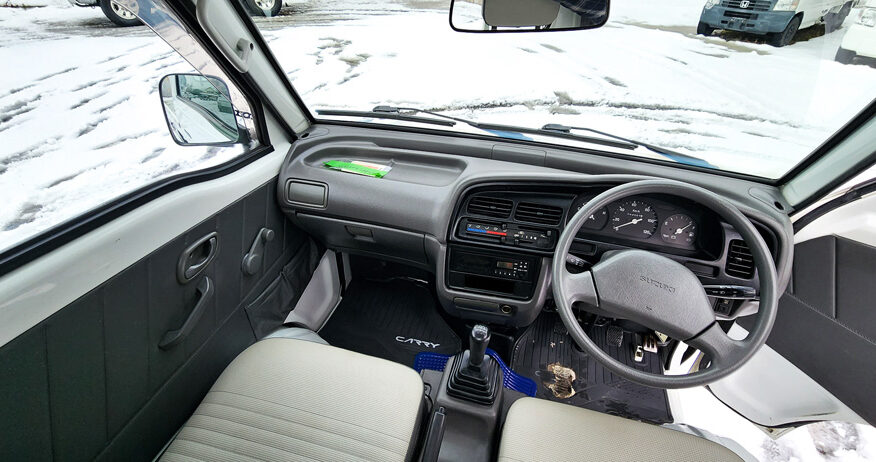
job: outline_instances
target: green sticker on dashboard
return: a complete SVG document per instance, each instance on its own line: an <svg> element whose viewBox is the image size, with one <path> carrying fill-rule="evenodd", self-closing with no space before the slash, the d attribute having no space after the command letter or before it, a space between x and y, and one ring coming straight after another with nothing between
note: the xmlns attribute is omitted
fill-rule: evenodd
<svg viewBox="0 0 876 462"><path fill-rule="evenodd" d="M345 171L345 172L381 178L387 174L390 168L389 167L377 168L365 165L361 163L334 160L324 162L325 166L336 170Z"/></svg>

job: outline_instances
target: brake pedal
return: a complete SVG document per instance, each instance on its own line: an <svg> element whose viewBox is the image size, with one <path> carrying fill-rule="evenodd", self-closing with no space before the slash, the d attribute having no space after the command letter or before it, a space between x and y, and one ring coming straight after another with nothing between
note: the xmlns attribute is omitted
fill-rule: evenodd
<svg viewBox="0 0 876 462"><path fill-rule="evenodd" d="M624 332L623 329L616 325L612 324L607 327L606 332L606 342L612 346L619 347L622 345Z"/></svg>

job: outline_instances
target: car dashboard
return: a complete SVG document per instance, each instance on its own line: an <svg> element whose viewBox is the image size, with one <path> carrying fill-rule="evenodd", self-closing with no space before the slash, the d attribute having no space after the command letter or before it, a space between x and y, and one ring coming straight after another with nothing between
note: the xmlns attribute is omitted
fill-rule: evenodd
<svg viewBox="0 0 876 462"><path fill-rule="evenodd" d="M289 218L332 250L377 257L423 268L435 274L435 289L442 306L451 316L513 326L527 326L550 301L550 268L557 240L567 223L585 203L614 186L639 179L659 177L676 179L705 187L731 200L752 222L771 250L782 287L787 283L791 254L791 227L779 195L772 187L739 179L584 153L570 159L567 152L503 143L498 150L495 140L463 140L434 135L340 126L317 126L290 151L281 169L276 198ZM632 248L652 251L677 261L699 277L719 319L729 319L756 312L759 285L751 254L741 236L716 213L686 198L661 194L629 197L609 204L587 218L573 242L566 265L574 272L595 265L606 252ZM324 163L331 160L360 160L393 166L382 179L325 168ZM498 153L511 154L506 160Z"/></svg>

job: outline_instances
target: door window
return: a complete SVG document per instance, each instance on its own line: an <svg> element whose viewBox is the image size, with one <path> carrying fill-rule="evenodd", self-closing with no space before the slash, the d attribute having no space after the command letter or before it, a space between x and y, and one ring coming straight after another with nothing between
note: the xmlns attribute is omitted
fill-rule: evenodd
<svg viewBox="0 0 876 462"><path fill-rule="evenodd" d="M202 49L182 31L173 47L189 50L184 58L145 25L123 28L112 25L99 9L76 7L62 1L39 1L40 7L13 1L0 7L0 34L6 39L0 48L0 160L0 253L8 250L23 242L112 201L169 178L226 163L249 152L259 145L247 101ZM211 118L224 135L219 141L188 146L170 134L158 83L169 74L179 75L179 99L189 102L187 120L176 121L191 133L191 120ZM164 21L170 14L151 4L149 20ZM215 141L216 133L199 130L205 141ZM182 27L172 22L161 31L165 36L169 26Z"/></svg>

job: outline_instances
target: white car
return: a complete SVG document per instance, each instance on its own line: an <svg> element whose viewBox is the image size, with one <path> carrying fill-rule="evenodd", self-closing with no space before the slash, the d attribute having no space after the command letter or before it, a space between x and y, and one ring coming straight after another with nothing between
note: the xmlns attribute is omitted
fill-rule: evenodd
<svg viewBox="0 0 876 462"><path fill-rule="evenodd" d="M798 30L807 28L817 24L824 24L828 33L840 28L850 12L854 2L839 0L707 0L703 8L697 28L697 34L709 36L716 30L728 30L756 36L765 36L769 43L777 47L782 47L790 44Z"/></svg>
<svg viewBox="0 0 876 462"><path fill-rule="evenodd" d="M849 28L844 37L835 57L836 61L847 64L852 62L857 57L876 59L876 0L866 0L860 4L861 8L854 16L854 24Z"/></svg>

